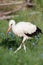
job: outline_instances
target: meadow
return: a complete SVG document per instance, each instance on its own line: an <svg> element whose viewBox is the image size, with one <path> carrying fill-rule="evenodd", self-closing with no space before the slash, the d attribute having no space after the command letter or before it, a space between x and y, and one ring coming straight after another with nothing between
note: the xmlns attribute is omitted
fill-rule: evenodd
<svg viewBox="0 0 43 65"><path fill-rule="evenodd" d="M37 40L36 40L34 38L32 40L27 40L27 41L25 41L25 43L27 48L27 52L26 53L24 52L23 48L19 51L15 55L14 52L15 50L20 44L22 39L21 38L17 37L14 35L14 37L10 35L8 35L6 34L7 28L8 28L8 23L10 22L8 20L0 20L0 65L43 65L43 34L39 34L39 38L37 43L35 43ZM25 8L22 10L18 12L15 13L18 15L17 17L16 16L13 18L16 21L16 23L20 22L20 21L28 21L31 22L36 25L43 31L43 11L42 11L42 8L40 8L40 6L37 7L36 8L33 8L31 9L31 8L27 8L26 9ZM39 7L39 8L38 7ZM11 32L12 32L12 31Z"/></svg>

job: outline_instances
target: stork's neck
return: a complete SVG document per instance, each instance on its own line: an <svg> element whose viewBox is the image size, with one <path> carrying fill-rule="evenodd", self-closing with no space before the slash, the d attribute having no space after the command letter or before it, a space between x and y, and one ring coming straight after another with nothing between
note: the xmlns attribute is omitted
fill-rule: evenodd
<svg viewBox="0 0 43 65"><path fill-rule="evenodd" d="M14 27L16 27L13 23L12 28L12 30L14 33L16 28Z"/></svg>
<svg viewBox="0 0 43 65"><path fill-rule="evenodd" d="M12 27L12 31L15 27L15 26L13 23Z"/></svg>

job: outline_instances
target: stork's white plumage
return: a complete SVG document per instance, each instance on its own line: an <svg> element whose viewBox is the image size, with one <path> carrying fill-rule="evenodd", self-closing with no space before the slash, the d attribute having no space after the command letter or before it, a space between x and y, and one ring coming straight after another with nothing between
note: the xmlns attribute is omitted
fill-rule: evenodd
<svg viewBox="0 0 43 65"><path fill-rule="evenodd" d="M19 36L20 36L20 37L24 35L24 33L28 33L31 34L36 31L36 26L29 22L20 22L16 24L15 23L14 19L13 21L12 19L9 23L9 27L10 25L12 28L13 33L14 33ZM13 26L11 26L11 25L12 25Z"/></svg>
<svg viewBox="0 0 43 65"><path fill-rule="evenodd" d="M14 52L16 53L20 48L21 50L21 46L23 46L26 53L26 47L24 43L24 42L26 39L30 39L32 37L30 37L32 34L37 32L37 28L36 25L33 24L29 22L23 22L23 21L16 24L14 20L10 20L9 23L9 27L7 32L11 31L9 30L12 29L13 33L17 35L18 36L23 37L23 40L20 46L19 45L19 49L18 47L16 51ZM30 35L30 36L29 37L29 35Z"/></svg>

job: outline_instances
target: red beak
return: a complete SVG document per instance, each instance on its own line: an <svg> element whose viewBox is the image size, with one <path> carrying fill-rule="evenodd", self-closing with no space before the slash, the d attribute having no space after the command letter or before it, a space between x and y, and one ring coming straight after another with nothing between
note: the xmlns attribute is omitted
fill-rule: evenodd
<svg viewBox="0 0 43 65"><path fill-rule="evenodd" d="M7 33L10 32L11 28L11 27L10 25L7 31Z"/></svg>

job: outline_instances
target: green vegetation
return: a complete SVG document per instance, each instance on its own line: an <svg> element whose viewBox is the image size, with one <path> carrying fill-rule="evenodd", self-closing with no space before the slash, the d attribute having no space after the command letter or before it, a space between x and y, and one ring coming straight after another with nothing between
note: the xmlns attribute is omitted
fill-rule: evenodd
<svg viewBox="0 0 43 65"><path fill-rule="evenodd" d="M27 52L25 53L24 50L22 49L15 54L14 54L14 50L17 49L17 47L20 45L22 39L21 38L17 37L14 35L14 39L10 35L6 35L6 32L8 27L8 21L7 20L4 20L2 21L2 20L0 20L0 65L43 65L43 34L40 34L40 37L38 43L36 44L36 46L33 45L33 42L36 42L36 40L34 38L32 40L28 40L25 43L27 48ZM36 8L33 7L32 9L30 8L29 9L24 9L18 12L15 13L18 15L17 17L15 16L14 19L16 21L16 23L21 21L29 21L38 26L39 28L42 29L43 32L43 13L41 7L39 5L36 5L39 6L39 8L37 7ZM11 45L11 47L9 48L9 45ZM4 33L4 37L3 34L1 34L1 33ZM40 0L38 0L39 2ZM12 42L12 41L14 41ZM10 43L12 43L10 44ZM37 0L36 0L37 1ZM41 0L42 1L42 0ZM42 3L43 3L43 2ZM40 3L39 3L40 4ZM41 9L41 10L40 9ZM35 43L34 43L35 44Z"/></svg>

